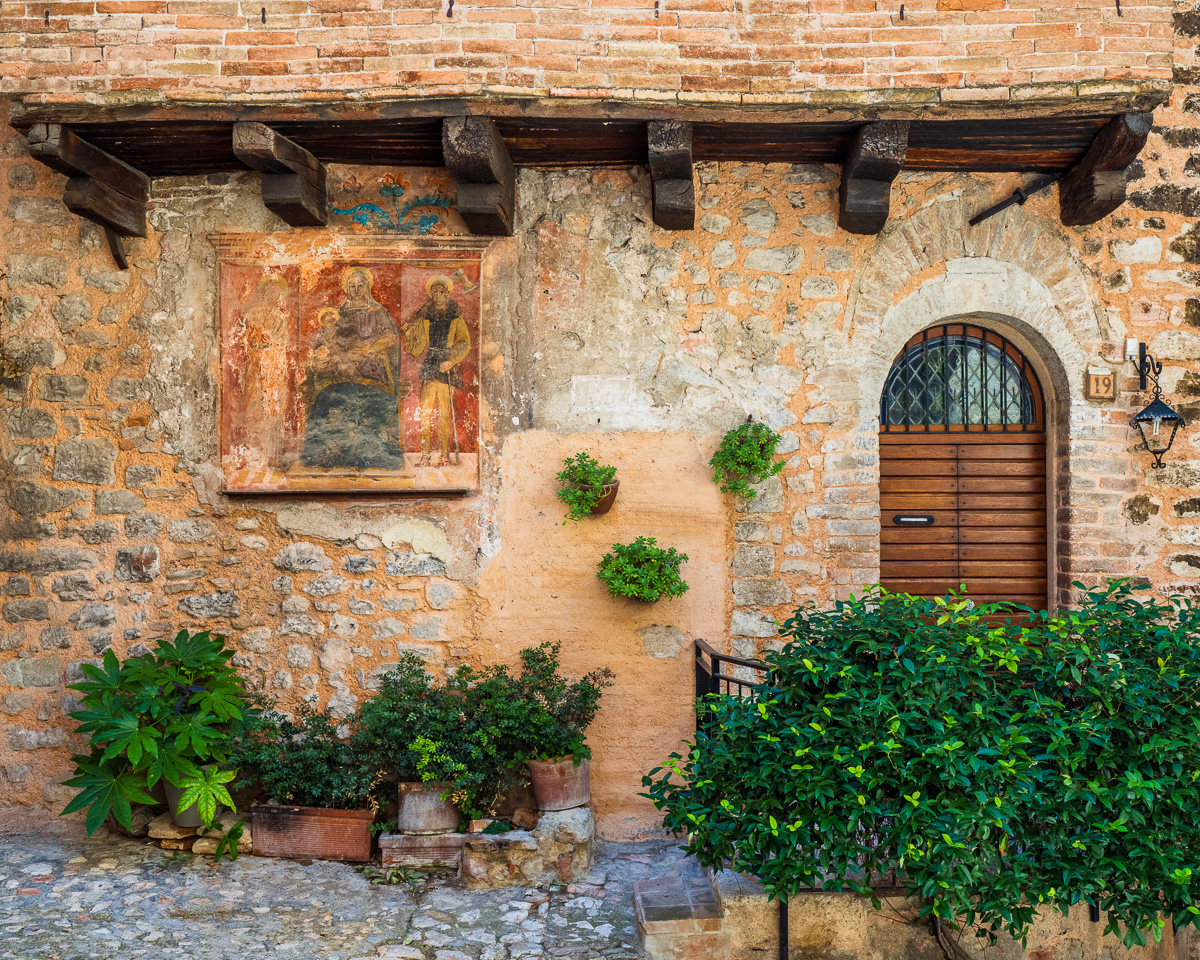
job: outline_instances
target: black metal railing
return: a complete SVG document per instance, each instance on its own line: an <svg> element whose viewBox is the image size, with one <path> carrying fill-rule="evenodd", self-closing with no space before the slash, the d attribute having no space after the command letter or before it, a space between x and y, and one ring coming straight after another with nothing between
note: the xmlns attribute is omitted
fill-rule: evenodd
<svg viewBox="0 0 1200 960"><path fill-rule="evenodd" d="M721 694L735 696L745 696L766 681L767 666L761 661L736 657L721 653L701 638L694 641L695 651L695 693L700 703L697 710L697 730L706 730L711 722L711 708L704 703L704 698L709 694ZM732 671L740 669L742 676L735 675Z"/></svg>

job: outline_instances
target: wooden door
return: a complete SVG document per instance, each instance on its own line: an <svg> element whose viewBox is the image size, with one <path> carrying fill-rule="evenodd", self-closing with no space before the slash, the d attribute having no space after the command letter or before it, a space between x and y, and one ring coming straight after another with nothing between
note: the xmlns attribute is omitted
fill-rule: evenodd
<svg viewBox="0 0 1200 960"><path fill-rule="evenodd" d="M1046 439L1041 388L1021 353L996 333L968 325L951 325L928 329L909 342L894 364L881 404L880 461L881 549L880 583L890 591L937 597L963 586L977 603L1014 602L1042 610L1048 604Z"/></svg>
<svg viewBox="0 0 1200 960"><path fill-rule="evenodd" d="M970 597L979 603L1010 601L1042 610L1047 600L1047 522L1045 434L929 434L919 437L892 432L880 436L881 584L888 590L926 596L943 595L965 584Z"/></svg>

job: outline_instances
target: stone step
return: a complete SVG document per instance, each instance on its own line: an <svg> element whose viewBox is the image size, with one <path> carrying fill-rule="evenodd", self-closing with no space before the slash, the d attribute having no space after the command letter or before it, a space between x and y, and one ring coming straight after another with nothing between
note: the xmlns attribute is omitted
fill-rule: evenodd
<svg viewBox="0 0 1200 960"><path fill-rule="evenodd" d="M645 955L653 960L727 960L730 956L729 939L724 927L722 912L711 883L706 876L671 876L638 881L634 886L633 896L635 917L640 945Z"/></svg>

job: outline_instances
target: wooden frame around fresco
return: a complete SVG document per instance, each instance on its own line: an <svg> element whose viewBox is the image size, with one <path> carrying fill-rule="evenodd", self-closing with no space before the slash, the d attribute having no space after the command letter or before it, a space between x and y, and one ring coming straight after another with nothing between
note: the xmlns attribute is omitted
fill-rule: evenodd
<svg viewBox="0 0 1200 960"><path fill-rule="evenodd" d="M431 494L479 491L481 391L480 345L483 313L482 253L490 240L474 238L440 238L435 242L389 237L321 234L313 238L246 233L209 235L217 255L220 450L226 494ZM407 352L405 328L413 321L411 287L400 280L408 272L419 281L426 274L453 280L470 343L467 357L457 363L459 386L448 384L454 441L443 461L442 434L444 395L433 392L424 411L431 425L428 450L423 449L420 410L426 381L415 375L426 372L421 357ZM348 306L367 318L368 332L387 328L381 307L397 326L397 345L390 365L375 345L338 354L322 340L345 341L349 330L363 330L341 316ZM267 315L266 293L273 287L292 302L272 315L275 330L287 323L288 345L272 352L266 321L259 322L257 339L249 334L246 316L259 306L258 318ZM338 378L380 388L375 391L354 388L369 401L337 411L312 411L327 385L342 386ZM313 372L312 359L325 347L324 357L362 355L369 377ZM316 321L305 299L328 287L335 272L341 279L343 303L337 308L328 300ZM397 442L388 444L380 417L382 391L395 387ZM352 415L345 421L368 452L339 453L340 420L330 419L334 413ZM369 308L351 300L346 275L366 267ZM258 270L254 303L246 303L247 284ZM426 280L426 307L434 301L432 287L445 286ZM267 389L268 383L287 385L286 397ZM235 300L231 294L240 270L242 294ZM301 373L302 356L308 351L308 367ZM253 348L267 351L249 360ZM242 332L234 343L234 321ZM378 371L393 365L390 376Z"/></svg>

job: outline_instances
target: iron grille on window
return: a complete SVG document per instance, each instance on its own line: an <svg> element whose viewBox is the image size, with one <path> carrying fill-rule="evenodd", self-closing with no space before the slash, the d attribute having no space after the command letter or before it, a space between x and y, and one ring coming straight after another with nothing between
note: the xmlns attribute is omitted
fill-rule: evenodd
<svg viewBox="0 0 1200 960"><path fill-rule="evenodd" d="M1022 353L998 333L966 325L932 327L910 340L895 361L884 387L880 409L881 427L904 430L954 429L1041 430L1041 390Z"/></svg>

